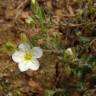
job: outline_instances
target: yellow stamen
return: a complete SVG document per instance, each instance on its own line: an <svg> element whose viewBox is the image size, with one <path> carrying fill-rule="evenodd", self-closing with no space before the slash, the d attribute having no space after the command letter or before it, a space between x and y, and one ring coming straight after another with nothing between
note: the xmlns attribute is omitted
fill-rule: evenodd
<svg viewBox="0 0 96 96"><path fill-rule="evenodd" d="M31 60L32 58L32 53L27 51L24 55L24 59L27 60Z"/></svg>

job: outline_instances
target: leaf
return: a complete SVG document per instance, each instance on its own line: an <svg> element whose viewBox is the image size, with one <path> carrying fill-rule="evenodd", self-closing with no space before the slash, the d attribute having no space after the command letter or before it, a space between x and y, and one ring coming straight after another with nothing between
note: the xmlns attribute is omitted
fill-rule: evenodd
<svg viewBox="0 0 96 96"><path fill-rule="evenodd" d="M9 41L7 42L6 42L4 47L8 50L6 51L11 51L15 49L16 47L15 43L14 43L10 41Z"/></svg>
<svg viewBox="0 0 96 96"><path fill-rule="evenodd" d="M96 56L89 56L88 61L89 62L96 62Z"/></svg>
<svg viewBox="0 0 96 96"><path fill-rule="evenodd" d="M35 23L34 19L30 16L28 16L26 20L26 23L33 26Z"/></svg>
<svg viewBox="0 0 96 96"><path fill-rule="evenodd" d="M75 50L75 48L67 48L64 52L64 62L66 62L75 61L77 58L77 54Z"/></svg>
<svg viewBox="0 0 96 96"><path fill-rule="evenodd" d="M44 95L45 96L53 96L55 93L55 91L51 90L45 90Z"/></svg>
<svg viewBox="0 0 96 96"><path fill-rule="evenodd" d="M78 82L75 86L77 91L81 91L85 89L84 84L83 82Z"/></svg>
<svg viewBox="0 0 96 96"><path fill-rule="evenodd" d="M84 44L90 42L90 39L86 37L82 36L80 36L80 42Z"/></svg>
<svg viewBox="0 0 96 96"><path fill-rule="evenodd" d="M29 40L25 33L21 33L21 42L29 42Z"/></svg>
<svg viewBox="0 0 96 96"><path fill-rule="evenodd" d="M70 75L72 71L70 67L71 66L65 66L65 68L64 72L68 77Z"/></svg>

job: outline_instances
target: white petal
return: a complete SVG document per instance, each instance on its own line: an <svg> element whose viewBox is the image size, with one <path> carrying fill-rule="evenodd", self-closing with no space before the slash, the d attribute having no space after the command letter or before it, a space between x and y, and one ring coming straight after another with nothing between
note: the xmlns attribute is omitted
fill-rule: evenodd
<svg viewBox="0 0 96 96"><path fill-rule="evenodd" d="M39 47L35 47L33 48L32 49L32 53L34 58L40 58L43 54L43 52L41 48Z"/></svg>
<svg viewBox="0 0 96 96"><path fill-rule="evenodd" d="M35 71L39 69L40 65L39 61L35 59L34 61L30 62L30 69Z"/></svg>
<svg viewBox="0 0 96 96"><path fill-rule="evenodd" d="M24 53L21 51L16 51L12 54L12 58L14 62L19 63L23 60L22 59Z"/></svg>
<svg viewBox="0 0 96 96"><path fill-rule="evenodd" d="M21 43L18 47L19 49L23 51L30 50L30 45L26 43Z"/></svg>
<svg viewBox="0 0 96 96"><path fill-rule="evenodd" d="M18 66L21 72L27 71L29 68L29 66L27 64L23 63L19 63Z"/></svg>

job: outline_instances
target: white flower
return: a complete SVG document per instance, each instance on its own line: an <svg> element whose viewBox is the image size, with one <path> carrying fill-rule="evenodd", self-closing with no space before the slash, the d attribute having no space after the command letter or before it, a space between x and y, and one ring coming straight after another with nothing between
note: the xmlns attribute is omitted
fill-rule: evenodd
<svg viewBox="0 0 96 96"><path fill-rule="evenodd" d="M16 50L12 56L13 61L17 63L19 68L21 72L26 71L29 69L34 70L34 71L39 69L39 67L40 65L38 60L36 59L39 58L43 55L43 52L41 48L39 47L34 47L31 49L29 45L27 43L23 43L19 45L18 50Z"/></svg>

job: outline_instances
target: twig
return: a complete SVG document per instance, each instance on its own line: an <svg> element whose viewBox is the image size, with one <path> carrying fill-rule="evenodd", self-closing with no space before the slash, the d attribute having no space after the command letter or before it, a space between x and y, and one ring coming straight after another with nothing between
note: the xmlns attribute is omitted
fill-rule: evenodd
<svg viewBox="0 0 96 96"><path fill-rule="evenodd" d="M20 8L24 8L24 6L31 0L26 0L20 4L16 9L17 10L22 9Z"/></svg>
<svg viewBox="0 0 96 96"><path fill-rule="evenodd" d="M69 0L66 0L66 6L68 10L71 15L74 15L74 12L71 6L70 7L70 3Z"/></svg>
<svg viewBox="0 0 96 96"><path fill-rule="evenodd" d="M62 50L51 49L53 50L49 49L51 50L47 49L44 49L43 51L48 53L52 53L61 54L65 51L61 49Z"/></svg>
<svg viewBox="0 0 96 96"><path fill-rule="evenodd" d="M74 24L68 23L70 24L63 24L63 23L60 25L71 27L79 27L83 26L87 25L85 26L92 25L96 25L96 22L86 23L88 22L79 24Z"/></svg>
<svg viewBox="0 0 96 96"><path fill-rule="evenodd" d="M76 17L76 15L65 14L67 15L62 15L62 18L69 18ZM59 18L59 16L53 16L53 18Z"/></svg>
<svg viewBox="0 0 96 96"><path fill-rule="evenodd" d="M21 13L24 8L26 5L30 0L26 0L20 4L16 9L17 14L16 15L14 19L15 22L16 20ZM19 9L20 9L20 10L19 11Z"/></svg>
<svg viewBox="0 0 96 96"><path fill-rule="evenodd" d="M96 38L94 39L90 42L90 46L91 45L96 41Z"/></svg>

